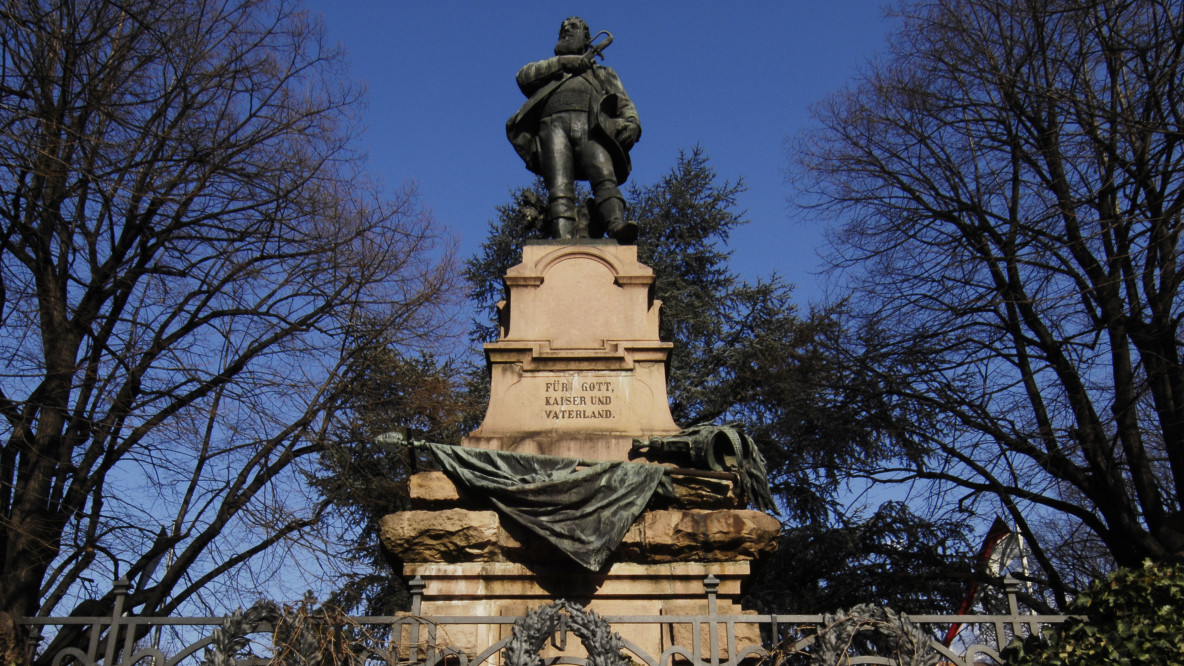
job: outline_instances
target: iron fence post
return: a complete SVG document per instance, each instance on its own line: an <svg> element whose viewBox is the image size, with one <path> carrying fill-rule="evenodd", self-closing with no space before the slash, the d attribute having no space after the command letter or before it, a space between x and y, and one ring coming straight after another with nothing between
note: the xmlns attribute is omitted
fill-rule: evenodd
<svg viewBox="0 0 1184 666"><path fill-rule="evenodd" d="M408 582L408 586L411 597L411 613L418 616L421 612L423 593L426 583L418 574Z"/></svg>
<svg viewBox="0 0 1184 666"><path fill-rule="evenodd" d="M717 608L717 595L720 582L713 574L709 574L704 580L704 586L707 596L709 620L708 624L710 657L712 666L718 666L719 662Z"/></svg>
<svg viewBox="0 0 1184 666"><path fill-rule="evenodd" d="M1019 589L1019 581L1010 573L1006 573L1004 580L1004 590L1007 598L1009 613L1012 617L1012 629L1014 638L1021 640L1024 638L1022 631L1022 627L1025 623L1020 620L1020 612L1018 606L1017 596ZM1040 629L1033 623L1029 623L1029 632L1038 633ZM1000 640L1000 648L1005 644Z"/></svg>
<svg viewBox="0 0 1184 666"><path fill-rule="evenodd" d="M420 624L419 618L422 610L422 598L426 582L417 574L407 583L411 597L411 614L413 618L410 623L408 654L409 660L414 664L419 658Z"/></svg>
<svg viewBox="0 0 1184 666"><path fill-rule="evenodd" d="M32 664L40 643L43 639L42 625L26 625L27 629L26 642L26 664ZM17 635L20 635L18 630Z"/></svg>
<svg viewBox="0 0 1184 666"><path fill-rule="evenodd" d="M127 594L130 589L130 583L126 577L121 577L113 583L113 590L116 595L111 617L104 654L104 666L114 666L117 646Z"/></svg>

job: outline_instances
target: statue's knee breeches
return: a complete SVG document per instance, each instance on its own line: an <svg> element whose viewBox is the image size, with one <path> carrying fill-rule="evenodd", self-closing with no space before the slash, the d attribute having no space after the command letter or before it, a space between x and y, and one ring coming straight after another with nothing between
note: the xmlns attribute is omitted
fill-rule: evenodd
<svg viewBox="0 0 1184 666"><path fill-rule="evenodd" d="M594 199L598 202L607 201L613 199L625 200L624 199L615 180L610 178L590 182Z"/></svg>
<svg viewBox="0 0 1184 666"><path fill-rule="evenodd" d="M551 200L566 198L574 200L575 194L575 153L568 135L568 125L562 113L546 117L541 121L538 135L540 150L540 164L543 178Z"/></svg>

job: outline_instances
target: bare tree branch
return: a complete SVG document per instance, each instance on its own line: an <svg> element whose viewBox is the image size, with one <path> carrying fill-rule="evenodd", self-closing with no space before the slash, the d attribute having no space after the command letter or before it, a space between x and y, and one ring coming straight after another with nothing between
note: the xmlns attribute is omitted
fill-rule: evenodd
<svg viewBox="0 0 1184 666"><path fill-rule="evenodd" d="M344 388L343 371L359 351L344 343L364 324L377 343L406 349L430 342L447 321L454 279L451 248L408 190L390 198L371 185L361 170L351 109L358 98L335 50L324 46L320 27L285 2L146 0L13 2L0 6L0 348L5 369L0 376L0 609L15 615L110 612L109 581L120 574L139 578L134 598L143 612L170 611L194 599L202 589L316 525L325 508L300 492Z"/></svg>

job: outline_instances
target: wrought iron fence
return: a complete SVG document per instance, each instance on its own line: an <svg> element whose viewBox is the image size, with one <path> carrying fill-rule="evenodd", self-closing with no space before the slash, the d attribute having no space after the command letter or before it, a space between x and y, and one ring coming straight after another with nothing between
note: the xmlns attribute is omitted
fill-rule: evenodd
<svg viewBox="0 0 1184 666"><path fill-rule="evenodd" d="M758 663L779 666L800 663L979 665L1001 663L1000 651L1013 638L1038 633L1042 625L1063 623L1069 616L1020 613L1017 602L1018 583L1009 577L1004 587L1008 612L994 615L896 615L887 610L864 607L843 615L717 615L717 582L710 576L703 581L708 613L696 615L599 616L566 601L538 607L522 617L421 616L422 581L412 581L412 611L394 616L320 617L298 626L278 605L251 615L253 609L223 617L140 617L126 612L127 581L116 582L117 599L111 617L24 618L20 622L27 634L29 663L44 666L172 666L184 663L223 666L258 664L346 666L522 666L542 664L678 666L735 666ZM67 647L48 655L44 640L67 627L80 628L87 648ZM662 637L657 643L621 637L637 634L640 628ZM953 624L965 627L949 647L941 639ZM472 638L494 637L478 647ZM581 640L582 648L568 639L570 633Z"/></svg>

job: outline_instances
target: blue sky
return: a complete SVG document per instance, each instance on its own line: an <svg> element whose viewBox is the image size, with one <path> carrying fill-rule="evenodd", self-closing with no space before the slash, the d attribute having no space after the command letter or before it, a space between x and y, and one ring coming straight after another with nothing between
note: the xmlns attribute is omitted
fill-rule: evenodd
<svg viewBox="0 0 1184 666"><path fill-rule="evenodd" d="M504 136L504 122L524 100L513 81L519 66L551 55L561 19L575 14L587 19L593 32L606 28L615 36L604 63L615 68L638 109L643 127L643 139L633 150L633 182L651 184L669 170L681 149L702 146L720 176L731 181L743 177L749 189L739 201L751 223L732 237L733 267L748 279L776 272L797 285L800 302L820 297L815 280L823 224L789 217L785 140L812 125L808 107L848 83L866 61L882 50L893 23L879 1L863 0L756 2L560 2L509 2L309 0L309 9L323 19L331 43L340 43L348 53L352 74L369 88L362 144L369 153L371 169L391 188L416 181L423 203L460 241L461 256L472 256L486 235L487 225L511 189L533 181Z"/></svg>

